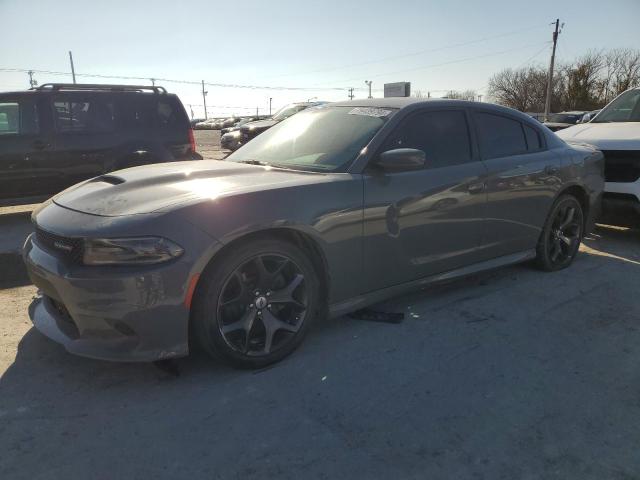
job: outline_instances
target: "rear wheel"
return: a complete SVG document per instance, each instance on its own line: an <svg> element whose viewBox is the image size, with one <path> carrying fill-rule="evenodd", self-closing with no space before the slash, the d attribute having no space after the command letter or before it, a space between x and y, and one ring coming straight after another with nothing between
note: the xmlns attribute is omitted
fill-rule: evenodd
<svg viewBox="0 0 640 480"><path fill-rule="evenodd" d="M311 262L299 247L284 241L267 239L248 242L228 252L205 271L194 305L193 321L197 338L204 349L213 356L240 368L259 368L278 361L288 355L300 344L308 329L318 315L321 300L318 277Z"/></svg>
<svg viewBox="0 0 640 480"><path fill-rule="evenodd" d="M544 227L538 244L536 261L538 266L545 271L555 271L568 267L573 261L578 251L582 239L584 222L583 210L579 201L571 195L563 195L557 199L552 208Z"/></svg>

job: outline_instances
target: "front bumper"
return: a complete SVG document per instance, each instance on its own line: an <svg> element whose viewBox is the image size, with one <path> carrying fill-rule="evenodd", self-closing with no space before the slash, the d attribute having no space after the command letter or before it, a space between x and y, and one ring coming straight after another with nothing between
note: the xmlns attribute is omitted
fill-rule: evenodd
<svg viewBox="0 0 640 480"><path fill-rule="evenodd" d="M29 276L40 292L29 308L30 317L35 327L43 334L62 345L71 353L102 360L121 361L150 361L188 355L188 328L189 310L184 304L185 290L189 275L189 265L178 260L150 268L124 269L94 268L67 264L56 256L42 248L31 234L25 243L23 255Z"/></svg>
<svg viewBox="0 0 640 480"><path fill-rule="evenodd" d="M603 208L604 212L607 217L629 214L635 214L640 215L640 178L634 182L605 182L605 191L603 199Z"/></svg>

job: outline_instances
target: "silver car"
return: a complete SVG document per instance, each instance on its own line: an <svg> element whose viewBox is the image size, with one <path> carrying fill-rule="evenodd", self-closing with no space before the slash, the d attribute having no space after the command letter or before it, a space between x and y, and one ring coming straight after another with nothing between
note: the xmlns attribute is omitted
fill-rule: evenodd
<svg viewBox="0 0 640 480"><path fill-rule="evenodd" d="M513 263L534 260L543 270L554 271L571 265L583 236L593 225L603 188L603 154L587 146L569 146L530 117L510 109L486 104L449 100L373 99L315 106L276 125L232 154L227 160L161 164L118 171L81 183L52 198L32 213L36 232L27 239L23 253L30 277L41 292L29 309L35 327L71 352L100 359L149 361L187 355L191 339L212 355L240 367L259 368L283 358L298 346L312 325L330 315L341 315L427 284Z"/></svg>

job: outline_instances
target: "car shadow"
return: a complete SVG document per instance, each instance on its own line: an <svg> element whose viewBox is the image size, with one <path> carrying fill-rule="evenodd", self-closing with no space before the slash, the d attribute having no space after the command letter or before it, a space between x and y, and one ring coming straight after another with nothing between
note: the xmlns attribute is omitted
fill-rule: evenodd
<svg viewBox="0 0 640 480"><path fill-rule="evenodd" d="M23 286L31 284L26 268L22 259L21 255L13 253L0 253L0 281L0 289L6 289Z"/></svg>

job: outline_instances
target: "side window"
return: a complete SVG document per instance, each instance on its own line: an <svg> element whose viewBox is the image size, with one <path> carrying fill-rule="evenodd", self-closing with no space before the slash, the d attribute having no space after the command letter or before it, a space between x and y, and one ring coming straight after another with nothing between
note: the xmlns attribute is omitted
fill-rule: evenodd
<svg viewBox="0 0 640 480"><path fill-rule="evenodd" d="M431 111L414 114L405 119L387 139L381 152L398 148L412 148L425 151L427 160L427 168L435 168L471 162L472 157L468 126L465 113L461 111Z"/></svg>
<svg viewBox="0 0 640 480"><path fill-rule="evenodd" d="M542 149L542 145L540 136L538 132L533 128L525 124L523 126L525 134L527 145L528 151L537 151Z"/></svg>
<svg viewBox="0 0 640 480"><path fill-rule="evenodd" d="M527 150L527 145L525 140L525 136L521 122L499 115L484 113L476 113L475 116L481 150L486 158L496 158L525 153Z"/></svg>
<svg viewBox="0 0 640 480"><path fill-rule="evenodd" d="M0 99L0 136L5 135L30 135L39 133L39 124L37 108L35 102L28 100L4 101Z"/></svg>
<svg viewBox="0 0 640 480"><path fill-rule="evenodd" d="M119 111L122 118L123 127L127 130L144 130L153 128L154 124L153 118L154 114L155 103L151 97L146 95L128 95L120 98L119 103L120 106Z"/></svg>
<svg viewBox="0 0 640 480"><path fill-rule="evenodd" d="M84 99L58 98L54 99L54 118L57 131L63 133L105 133L112 132L115 128L114 108L111 100L104 98L97 97L90 99Z"/></svg>

